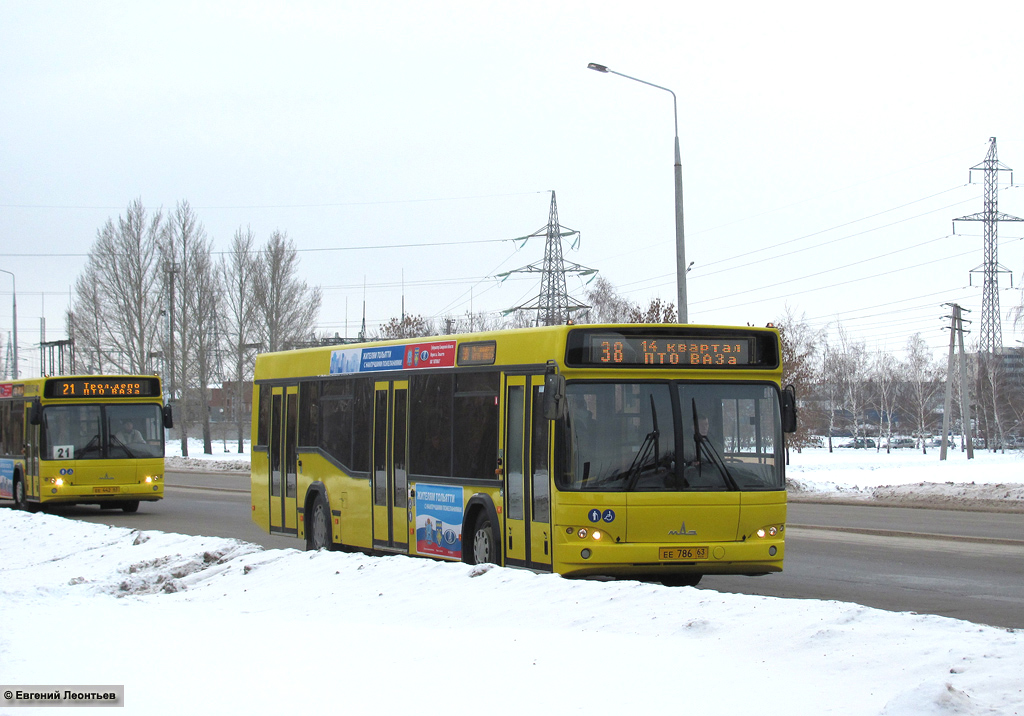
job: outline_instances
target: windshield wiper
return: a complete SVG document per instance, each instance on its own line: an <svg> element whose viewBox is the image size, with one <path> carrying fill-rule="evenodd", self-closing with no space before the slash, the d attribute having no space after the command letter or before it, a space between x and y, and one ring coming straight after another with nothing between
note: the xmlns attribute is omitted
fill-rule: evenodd
<svg viewBox="0 0 1024 716"><path fill-rule="evenodd" d="M91 450L96 450L98 453L100 450L99 439L99 435L95 434L81 450L79 453L80 457L85 455Z"/></svg>
<svg viewBox="0 0 1024 716"><path fill-rule="evenodd" d="M630 479L626 487L627 492L632 491L644 469L650 465L656 468L660 461L660 433L658 429L657 417L653 393L650 397L653 430L647 434L638 452L626 474ZM647 463L646 458L653 451L655 457L653 463Z"/></svg>
<svg viewBox="0 0 1024 716"><path fill-rule="evenodd" d="M112 444L115 443L121 447L129 458L137 458L128 447L128 446L119 439L114 433L110 433L110 437Z"/></svg>
<svg viewBox="0 0 1024 716"><path fill-rule="evenodd" d="M700 454L702 449L708 457L710 462L718 468L733 490L739 490L738 485L711 441L705 435L701 434L699 426L699 418L695 399L691 398L693 418L694 438L697 454L698 471L702 470L702 463L700 460Z"/></svg>

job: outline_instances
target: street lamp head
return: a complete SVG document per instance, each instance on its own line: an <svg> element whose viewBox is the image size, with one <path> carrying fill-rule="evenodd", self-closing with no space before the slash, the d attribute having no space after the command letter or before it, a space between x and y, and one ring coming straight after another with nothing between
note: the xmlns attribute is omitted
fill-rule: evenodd
<svg viewBox="0 0 1024 716"><path fill-rule="evenodd" d="M591 62L592 63L588 63L588 69L589 69L605 73L609 73L609 69L605 66L600 64Z"/></svg>

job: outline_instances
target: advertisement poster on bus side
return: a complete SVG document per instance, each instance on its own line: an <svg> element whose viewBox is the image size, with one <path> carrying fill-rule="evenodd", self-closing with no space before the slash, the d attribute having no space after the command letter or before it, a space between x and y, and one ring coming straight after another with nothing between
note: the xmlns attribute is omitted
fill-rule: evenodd
<svg viewBox="0 0 1024 716"><path fill-rule="evenodd" d="M462 526L464 506L463 499L463 488L459 487L433 485L420 483L415 486L416 494L416 553L451 559L462 559Z"/></svg>
<svg viewBox="0 0 1024 716"><path fill-rule="evenodd" d="M404 369L419 368L428 368L451 367L455 365L456 347L455 341L447 341L443 342L414 344L405 346L405 360Z"/></svg>
<svg viewBox="0 0 1024 716"><path fill-rule="evenodd" d="M13 489L14 461L7 459L0 459L0 498L13 499Z"/></svg>
<svg viewBox="0 0 1024 716"><path fill-rule="evenodd" d="M329 374L341 374L364 373L380 371L451 367L455 366L456 342L452 340L439 342L385 346L369 348L353 348L332 350Z"/></svg>

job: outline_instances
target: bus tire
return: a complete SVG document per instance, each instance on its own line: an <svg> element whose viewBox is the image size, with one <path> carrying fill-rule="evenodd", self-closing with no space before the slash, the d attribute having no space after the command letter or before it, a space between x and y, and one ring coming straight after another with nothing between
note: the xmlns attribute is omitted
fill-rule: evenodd
<svg viewBox="0 0 1024 716"><path fill-rule="evenodd" d="M13 497L16 509L24 511L29 511L24 482L24 479L18 474L16 474L13 483Z"/></svg>
<svg viewBox="0 0 1024 716"><path fill-rule="evenodd" d="M121 509L125 513L135 513L139 510L140 500L128 500L120 504Z"/></svg>
<svg viewBox="0 0 1024 716"><path fill-rule="evenodd" d="M488 563L497 564L497 543L489 516L482 510L477 516L472 533L471 549L469 563L474 564L483 564Z"/></svg>
<svg viewBox="0 0 1024 716"><path fill-rule="evenodd" d="M329 550L333 547L330 510L324 497L318 494L315 498L310 514L311 518L307 526L306 537L306 551L313 551L322 549Z"/></svg>

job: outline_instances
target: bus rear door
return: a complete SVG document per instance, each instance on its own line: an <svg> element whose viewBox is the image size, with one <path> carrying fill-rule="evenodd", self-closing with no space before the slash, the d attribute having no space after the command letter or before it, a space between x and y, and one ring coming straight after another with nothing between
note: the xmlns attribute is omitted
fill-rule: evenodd
<svg viewBox="0 0 1024 716"><path fill-rule="evenodd" d="M375 384L372 472L374 501L373 512L373 539L375 548L407 552L409 539L407 461L407 437L408 381L380 381Z"/></svg>

